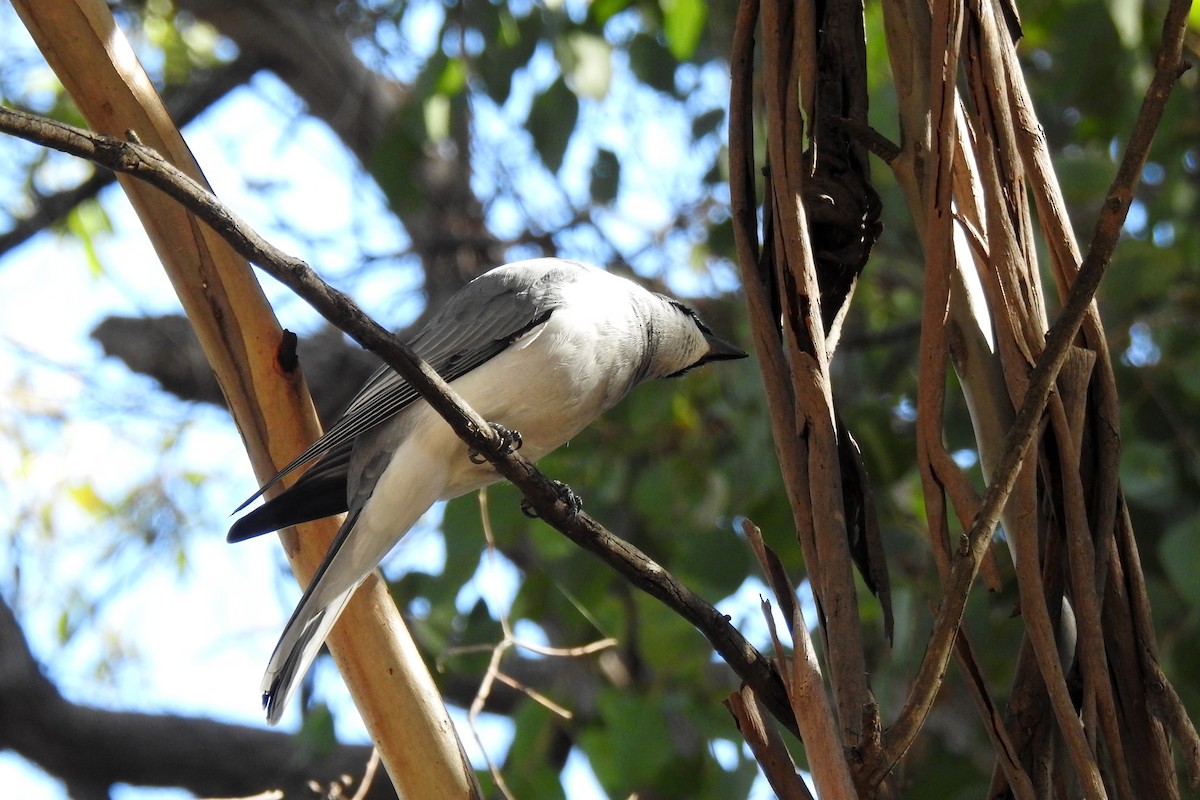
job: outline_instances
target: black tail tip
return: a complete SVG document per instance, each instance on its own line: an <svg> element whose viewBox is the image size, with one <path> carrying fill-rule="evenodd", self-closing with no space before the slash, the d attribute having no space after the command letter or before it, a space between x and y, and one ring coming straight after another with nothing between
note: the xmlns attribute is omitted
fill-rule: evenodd
<svg viewBox="0 0 1200 800"><path fill-rule="evenodd" d="M238 543L255 537L269 531L263 529L261 525L254 524L255 520L254 516L251 514L233 523L228 532L226 538L227 543Z"/></svg>
<svg viewBox="0 0 1200 800"><path fill-rule="evenodd" d="M268 724L272 726L276 725L281 718L283 709L279 701L282 699L277 694L278 685L276 684L262 693L262 706L266 716Z"/></svg>

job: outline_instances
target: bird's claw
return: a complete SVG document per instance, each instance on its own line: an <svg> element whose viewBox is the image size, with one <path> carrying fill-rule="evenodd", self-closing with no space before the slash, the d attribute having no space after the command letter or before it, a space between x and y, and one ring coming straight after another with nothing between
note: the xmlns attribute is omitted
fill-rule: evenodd
<svg viewBox="0 0 1200 800"><path fill-rule="evenodd" d="M523 444L523 437L519 431L509 429L499 423L489 422L489 424L500 438L502 450L513 451L519 450ZM477 448L470 448L468 452L469 461L478 465L484 464L488 459Z"/></svg>
<svg viewBox="0 0 1200 800"><path fill-rule="evenodd" d="M559 498L568 508L569 515L573 517L583 509L583 500L566 484L557 480L552 480ZM541 517L528 498L524 498L521 502L521 510L524 515L532 519Z"/></svg>

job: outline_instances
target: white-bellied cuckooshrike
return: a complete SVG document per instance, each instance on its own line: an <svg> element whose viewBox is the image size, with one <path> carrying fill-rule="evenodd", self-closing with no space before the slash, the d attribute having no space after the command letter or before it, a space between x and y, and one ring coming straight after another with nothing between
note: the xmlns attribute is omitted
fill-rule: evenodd
<svg viewBox="0 0 1200 800"><path fill-rule="evenodd" d="M411 348L437 371L482 417L512 432L524 454L533 461L557 449L644 380L677 376L708 362L746 357L743 351L715 336L688 307L593 266L545 257L494 268L459 290L411 341ZM490 464L475 459L449 426L398 373L384 366L372 376L335 425L249 499L243 507L294 470L319 459L294 485L234 523L228 535L230 542L346 511L348 516L292 615L269 662L262 685L263 701L269 722L275 724L353 592L417 520L438 500L451 499L502 479Z"/></svg>

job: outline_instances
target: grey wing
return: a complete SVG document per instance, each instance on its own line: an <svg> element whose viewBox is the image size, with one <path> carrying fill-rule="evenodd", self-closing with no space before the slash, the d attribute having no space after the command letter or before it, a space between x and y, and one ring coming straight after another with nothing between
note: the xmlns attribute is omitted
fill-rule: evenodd
<svg viewBox="0 0 1200 800"><path fill-rule="evenodd" d="M354 443L348 442L328 453L303 474L300 480L266 503L252 510L234 522L227 535L227 542L238 542L255 536L312 520L325 518L347 511L347 476Z"/></svg>
<svg viewBox="0 0 1200 800"><path fill-rule="evenodd" d="M556 268L532 282L528 275L512 270L497 270L483 275L455 294L410 343L413 350L447 381L453 381L494 357L522 335L545 322L557 306L559 295L555 288L563 277ZM315 459L334 462L335 469L315 467L286 492L298 498L311 473L313 484L344 476L355 438L396 416L420 396L404 378L385 365L374 373L334 425L234 511L239 512L286 476ZM327 516L345 509L344 501ZM574 267L564 262L562 270ZM316 504L323 508L331 504Z"/></svg>

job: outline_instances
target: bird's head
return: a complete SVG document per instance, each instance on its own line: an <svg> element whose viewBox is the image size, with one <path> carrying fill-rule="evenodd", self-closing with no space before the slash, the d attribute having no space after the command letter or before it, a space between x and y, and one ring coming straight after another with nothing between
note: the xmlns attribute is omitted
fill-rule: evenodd
<svg viewBox="0 0 1200 800"><path fill-rule="evenodd" d="M661 377L677 377L710 362L746 358L747 354L731 343L715 335L691 308L673 299L660 295L665 304L655 332L653 346L655 350L656 374Z"/></svg>

